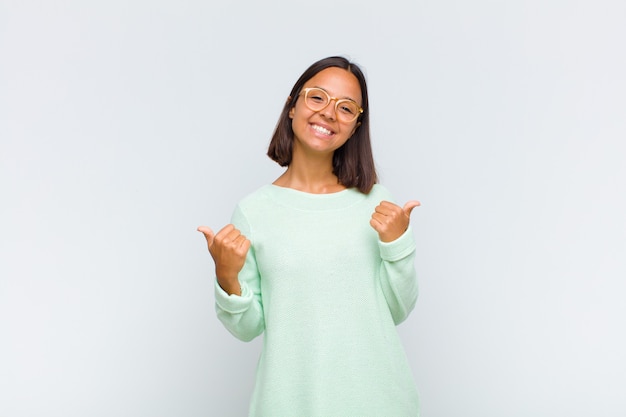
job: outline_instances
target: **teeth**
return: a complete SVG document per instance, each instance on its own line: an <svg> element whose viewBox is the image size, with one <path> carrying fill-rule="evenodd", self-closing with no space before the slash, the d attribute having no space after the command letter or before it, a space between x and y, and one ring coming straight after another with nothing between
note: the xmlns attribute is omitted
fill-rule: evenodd
<svg viewBox="0 0 626 417"><path fill-rule="evenodd" d="M331 131L321 126L316 125L312 125L312 128L317 131L323 134L327 135L331 135L332 133Z"/></svg>

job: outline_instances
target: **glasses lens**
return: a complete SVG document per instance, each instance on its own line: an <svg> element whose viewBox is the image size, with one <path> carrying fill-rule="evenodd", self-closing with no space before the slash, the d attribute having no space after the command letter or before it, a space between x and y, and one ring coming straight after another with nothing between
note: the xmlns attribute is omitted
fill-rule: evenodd
<svg viewBox="0 0 626 417"><path fill-rule="evenodd" d="M359 109L356 103L350 100L339 100L336 107L337 117L344 121L348 121L348 122L353 120L357 117L359 113Z"/></svg>
<svg viewBox="0 0 626 417"><path fill-rule="evenodd" d="M316 88L311 88L307 90L305 96L306 104L311 110L318 111L326 107L329 101L329 97L326 92L320 89Z"/></svg>

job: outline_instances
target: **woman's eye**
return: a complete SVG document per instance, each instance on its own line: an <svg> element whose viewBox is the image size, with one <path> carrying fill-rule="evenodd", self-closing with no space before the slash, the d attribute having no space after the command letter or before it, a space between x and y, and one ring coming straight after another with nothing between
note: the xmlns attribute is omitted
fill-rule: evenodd
<svg viewBox="0 0 626 417"><path fill-rule="evenodd" d="M352 107L343 105L341 107L340 105L340 110L345 113L352 115L356 114L355 113L355 111Z"/></svg>

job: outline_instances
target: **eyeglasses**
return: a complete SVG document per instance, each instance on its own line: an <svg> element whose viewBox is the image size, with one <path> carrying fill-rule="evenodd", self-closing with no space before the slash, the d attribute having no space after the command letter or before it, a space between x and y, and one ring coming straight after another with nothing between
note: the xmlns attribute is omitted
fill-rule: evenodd
<svg viewBox="0 0 626 417"><path fill-rule="evenodd" d="M358 118L364 110L353 100L349 99L339 99L335 97L331 97L326 91L320 88L315 87L311 88L304 88L300 94L304 94L304 103L312 111L318 112L326 108L330 104L331 100L335 100L335 112L339 120L345 123L351 122Z"/></svg>

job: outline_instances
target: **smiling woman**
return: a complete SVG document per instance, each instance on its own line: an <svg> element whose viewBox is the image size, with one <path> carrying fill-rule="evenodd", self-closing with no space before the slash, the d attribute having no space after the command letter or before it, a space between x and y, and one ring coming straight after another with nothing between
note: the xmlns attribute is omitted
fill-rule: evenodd
<svg viewBox="0 0 626 417"><path fill-rule="evenodd" d="M359 104L351 97L360 98L362 94L358 80L350 71L335 67L329 67L319 72L304 84L304 97L299 94L294 106L290 108L288 115L292 122L293 137L292 162L286 172L274 183L277 185L306 190L307 184L294 184L294 167L307 166L312 162L319 167L329 168L335 151L344 145L352 136L359 126L357 121ZM340 189L342 185L336 179L332 178L334 174L326 169L327 181L324 185L332 189ZM330 106L331 98L326 91L345 98L340 101L334 97L335 106ZM352 114L340 109L340 104L347 108L352 108ZM311 94L311 90L318 91L317 95Z"/></svg>
<svg viewBox="0 0 626 417"><path fill-rule="evenodd" d="M235 209L231 223L216 233L204 225L199 228L206 238L216 269L215 295L217 315L228 330L239 339L249 341L264 333L263 348L258 365L255 389L250 407L250 416L365 416L419 416L417 390L395 326L406 318L416 303L417 287L414 263L415 245L409 223L411 211L420 203L412 200L401 207L392 202L389 192L378 184L370 144L369 113L365 78L358 66L340 57L330 57L314 63L297 81L287 99L268 150L268 155L286 169L280 177L242 200Z"/></svg>
<svg viewBox="0 0 626 417"><path fill-rule="evenodd" d="M358 66L340 57L331 57L312 64L301 76L293 87L283 108L268 150L268 156L282 166L288 167L287 174L299 165L292 163L297 134L296 129L300 117L305 117L310 111L312 119L311 128L324 128L332 133L331 127L352 132L332 154L326 153L326 161L320 166L333 169L329 177L330 185L336 187L337 181L346 187L355 187L366 194L377 180L371 148L369 120L369 108L367 86L364 75ZM336 109L342 102L333 97L328 96L328 104L317 107L308 101L307 88L318 88L328 94L329 91L343 100L354 101L359 107L357 118L336 118ZM327 85L325 89L315 83L323 81ZM336 100L334 108L328 105L332 99ZM301 124L308 126L308 122L304 120ZM294 119L298 109L298 118ZM332 164L328 165L329 156ZM278 185L287 186L286 182ZM288 179L283 176L282 180Z"/></svg>

